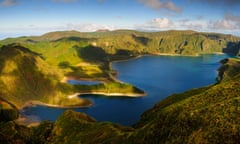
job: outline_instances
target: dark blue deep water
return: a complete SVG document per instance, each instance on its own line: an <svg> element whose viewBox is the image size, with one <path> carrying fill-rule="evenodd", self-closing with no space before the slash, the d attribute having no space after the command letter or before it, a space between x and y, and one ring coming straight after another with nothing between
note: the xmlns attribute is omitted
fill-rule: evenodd
<svg viewBox="0 0 240 144"><path fill-rule="evenodd" d="M131 125L138 121L142 113L166 97L174 93L179 93L194 88L204 86L215 83L215 79L217 76L217 70L220 66L219 60L228 57L225 55L202 55L198 57L189 57L167 56L145 56L127 61L115 62L113 64L113 68L119 72L118 77L121 81L130 83L144 90L148 95L145 97L137 98L115 97L107 97L90 95L86 97L90 99L94 102L94 106L90 108L78 109L74 109L75 111L84 112L90 115L100 121L110 121L127 125ZM34 116L35 119L40 120L49 120L53 121L57 119L57 117L67 109L50 108L42 106L35 106L23 110L23 113L27 116Z"/></svg>

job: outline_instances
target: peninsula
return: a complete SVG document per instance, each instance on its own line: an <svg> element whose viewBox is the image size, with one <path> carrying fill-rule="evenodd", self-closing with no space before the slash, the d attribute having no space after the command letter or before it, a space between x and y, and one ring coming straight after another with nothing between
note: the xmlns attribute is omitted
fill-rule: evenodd
<svg viewBox="0 0 240 144"><path fill-rule="evenodd" d="M59 143L63 142L72 143L84 143L88 144L95 143L134 143L138 144L145 143L196 143L200 142L207 143L239 143L239 112L240 74L240 63L239 59L226 59L222 61L222 65L219 71L218 83L204 87L194 89L178 94L174 94L170 96L158 103L152 108L143 113L139 122L130 127L120 125L109 122L98 122L93 118L83 113L75 112L71 110L66 111L54 122L45 121L37 126L27 127L16 123L12 121L18 117L17 110L11 105L0 100L0 138L1 142L10 143L29 143Z"/></svg>
<svg viewBox="0 0 240 144"><path fill-rule="evenodd" d="M109 96L124 96L137 97L147 95L144 91L129 84L117 80L117 71L113 70L111 66L111 62L121 60L125 60L148 54L155 55L166 55L195 56L200 54L217 53L225 53L235 55L239 55L240 43L240 38L230 35L211 33L204 33L192 31L176 31L150 32L141 32L129 30L117 30L113 31L100 31L84 33L75 31L63 31L47 33L41 36L32 36L26 37L10 38L0 41L0 73L1 98L6 101L14 105L19 109L26 105L30 101L38 101L37 104L42 104L51 106L68 107L87 107L92 105L91 101L85 98L79 98L77 94L99 94ZM67 79L98 81L102 83L91 85L71 85L65 82Z"/></svg>

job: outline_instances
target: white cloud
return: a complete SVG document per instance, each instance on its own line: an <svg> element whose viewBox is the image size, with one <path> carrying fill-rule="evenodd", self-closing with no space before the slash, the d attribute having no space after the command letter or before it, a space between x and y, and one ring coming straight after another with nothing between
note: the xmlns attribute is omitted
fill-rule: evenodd
<svg viewBox="0 0 240 144"><path fill-rule="evenodd" d="M166 18L156 18L154 19L153 19L144 23L145 24L136 25L135 27L138 29L153 30L166 29L174 27L173 22L170 20Z"/></svg>
<svg viewBox="0 0 240 144"><path fill-rule="evenodd" d="M230 13L227 13L225 16L225 18L226 20L234 22L238 24L239 26L240 22L240 15L236 16L238 15L234 15Z"/></svg>
<svg viewBox="0 0 240 144"><path fill-rule="evenodd" d="M7 7L17 5L19 1L17 0L3 0L1 3L1 5Z"/></svg>
<svg viewBox="0 0 240 144"><path fill-rule="evenodd" d="M209 27L213 29L217 29L230 30L240 30L240 16L234 15L230 13L226 14L224 18L220 20L212 21L209 22Z"/></svg>
<svg viewBox="0 0 240 144"><path fill-rule="evenodd" d="M165 9L175 12L180 12L183 10L179 7L175 6L176 5L172 2L166 1L161 2L160 0L137 0L142 3L148 7L152 8L153 9L159 10L161 9Z"/></svg>
<svg viewBox="0 0 240 144"><path fill-rule="evenodd" d="M182 29L180 28L185 29L196 30L200 30L204 29L207 25L206 21L202 20L196 20L182 19L184 20L180 20L176 22L175 21L175 26L176 24L177 28Z"/></svg>
<svg viewBox="0 0 240 144"><path fill-rule="evenodd" d="M209 22L209 28L214 29L222 29L227 30L225 29L229 30L233 30L234 29L234 25L229 21L225 19L222 20L212 21Z"/></svg>
<svg viewBox="0 0 240 144"><path fill-rule="evenodd" d="M84 32L91 32L101 29L107 29L111 30L115 29L114 26L100 24L96 24L90 23L89 24L85 23L86 24L67 24L65 28L65 29L70 30L76 30Z"/></svg>
<svg viewBox="0 0 240 144"><path fill-rule="evenodd" d="M166 18L156 18L152 20L148 23L150 27L157 28L165 28L172 27L173 24L172 21Z"/></svg>

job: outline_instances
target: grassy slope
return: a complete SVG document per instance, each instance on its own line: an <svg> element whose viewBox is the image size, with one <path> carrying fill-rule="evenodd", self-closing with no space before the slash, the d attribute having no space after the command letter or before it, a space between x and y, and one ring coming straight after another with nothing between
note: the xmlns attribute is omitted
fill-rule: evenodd
<svg viewBox="0 0 240 144"><path fill-rule="evenodd" d="M0 138L2 141L6 141L14 143L17 140L25 143L30 141L34 143L40 142L49 143L127 143L142 143L224 143L238 143L240 139L240 125L239 120L240 111L239 107L240 101L240 60L230 59L222 66L230 65L227 69L221 69L224 76L220 83L206 87L195 89L179 94L175 94L158 103L154 107L143 114L140 121L132 127L126 127L108 122L98 122L85 114L71 111L67 111L59 117L57 121L53 124L48 122L43 122L39 127L29 128L19 126L11 122L4 123L0 123ZM226 75L229 79L224 79ZM14 139L10 137L15 137Z"/></svg>
<svg viewBox="0 0 240 144"><path fill-rule="evenodd" d="M74 46L84 47L90 44L100 47L108 54L115 54L119 50L127 50L136 53L167 53L172 54L193 55L201 53L224 52L231 52L224 48L235 48L239 50L235 45L239 45L240 38L231 35L227 35L215 33L204 33L192 31L176 31L150 32L142 32L126 30L115 30L117 31L98 32L86 33L82 33L75 31L71 31L53 32L37 37L24 37L8 39L2 41L3 44L8 44L14 42L27 43L36 47L40 44L44 46L43 42L51 44L47 46L57 47L61 44L62 46L65 42L65 49L70 48Z"/></svg>
<svg viewBox="0 0 240 144"><path fill-rule="evenodd" d="M151 109L147 111L143 114L141 119L138 123L134 125L135 130L129 127L128 128L109 123L96 122L93 120L90 122L83 119L82 114L70 111L65 112L57 121L50 136L50 143L57 143L61 141L70 142L75 143L73 142L93 143L97 142L106 143L237 143L240 139L240 125L239 120L240 111L239 107L240 101L240 61L230 60L227 64L231 65L229 69L225 69L224 73L227 74L232 71L232 67L237 68L234 70L235 76L231 75L232 79L227 80L215 85L191 90L181 94L175 94L169 97L157 104ZM66 118L68 118L71 117L70 123ZM76 129L72 129L72 127L76 127ZM74 137L76 133L78 136ZM84 117L88 117L85 114Z"/></svg>
<svg viewBox="0 0 240 144"><path fill-rule="evenodd" d="M144 113L139 123L134 126L138 129L132 138L134 139L134 143L139 143L144 140L150 143L235 143L239 141L240 135L240 124L239 120L240 110L240 74L240 62L235 60L230 60L222 66L224 67L229 64L229 68L225 69L224 76L230 77L232 79L224 80L219 84L203 88L188 91L182 94L173 95L162 101L153 108ZM135 139L136 137L142 140Z"/></svg>
<svg viewBox="0 0 240 144"><path fill-rule="evenodd" d="M68 31L52 32L41 36L12 38L7 39L0 41L0 45L4 45L14 43L19 43L23 46L29 48L30 50L41 54L49 65L56 67L60 67L65 75L69 77L74 77L80 79L91 79L104 80L109 79L109 75L112 72L109 66L109 61L125 59L144 54L167 54L190 55L197 55L203 53L211 53L222 52L231 53L235 55L239 54L239 44L240 38L229 35L210 33L201 33L193 31L174 31L152 32L152 33L127 30L117 30L115 31L85 33L81 33L76 31Z"/></svg>
<svg viewBox="0 0 240 144"><path fill-rule="evenodd" d="M72 77L79 79L84 79L107 80L112 80L109 76L112 72L109 66L109 63L114 60L119 60L133 57L144 54L167 54L190 55L197 55L203 53L211 53L222 52L231 53L235 55L239 54L239 44L240 38L229 35L210 33L201 33L193 31L174 31L152 32L152 33L127 30L117 30L115 31L85 33L81 33L76 31L68 31L52 32L41 36L31 37L27 37L11 38L0 41L0 45L4 45L14 43L19 43L23 46L29 48L30 50L41 54L49 65L61 68L65 76Z"/></svg>
<svg viewBox="0 0 240 144"><path fill-rule="evenodd" d="M84 43L65 40L56 42L40 42L36 45L27 43L6 45L1 48L0 55L1 62L0 69L1 73L0 77L1 97L17 106L19 108L25 104L28 100L37 100L49 104L64 106L88 106L91 102L86 99L78 99L77 97L70 99L66 96L79 92L89 92L96 91L101 92L124 93L143 93L142 91L128 84L123 84L116 82L110 78L111 73L108 60L106 62L104 56L108 55L107 54L95 47L87 47L81 48L75 45L77 43L83 47ZM69 84L59 83L65 77L79 79L89 79L109 81L109 82L102 84L90 86L78 85L80 86L70 86ZM29 49L37 51L35 52L29 50ZM28 47L28 48L21 46L23 45Z"/></svg>
<svg viewBox="0 0 240 144"><path fill-rule="evenodd" d="M66 111L63 115L62 114L56 122L50 136L50 142L48 143L57 143L61 142L66 143L121 143L125 138L129 136L133 130L132 128L120 126L120 125L109 123L111 122L100 122L102 123L97 122L92 118L82 113L78 113L71 111Z"/></svg>
<svg viewBox="0 0 240 144"><path fill-rule="evenodd" d="M48 38L44 39L45 36L39 37L24 37L16 39L8 39L0 43L5 44L15 42L19 42L24 46L29 48L33 51L41 54L44 59L32 52L23 51L15 47L13 51L8 51L4 48L0 50L1 66L1 96L17 105L21 97L21 105L25 99L31 98L39 100L48 101L54 100L58 104L62 102L59 98L66 98L66 95L72 87L59 83L62 75L80 78L88 78L105 77L112 73L108 67L109 61L128 58L136 55L148 53L166 53L173 54L180 53L183 55L194 55L200 53L222 52L230 44L230 49L237 49L239 38L227 35L201 33L197 33L192 31L172 31L156 33L142 33L134 31L116 31L118 32L94 33L82 33L74 32L74 37L69 37L73 32L53 33L47 34ZM62 115L54 125L48 123L42 124L39 128L43 131L34 130L22 127L10 122L2 125L0 131L6 134L0 133L0 138L15 142L13 137L17 137L25 142L39 140L57 143L61 141L75 142L81 140L85 143L101 142L110 143L194 143L202 142L205 143L218 143L222 142L231 143L239 142L239 131L240 127L239 120L239 87L239 61L229 60L220 70L223 74L222 80L219 84L203 88L195 89L181 94L173 95L159 103L153 108L143 114L141 120L134 127L135 129L128 127L124 127L110 123L102 123L86 120L84 115L69 111ZM39 82L44 84L41 88L35 87ZM52 93L58 93L57 97L52 98ZM21 85L21 89L16 89L17 85ZM78 76L78 72L82 72L82 75ZM78 137L72 136L78 133ZM92 71L97 71L93 75ZM92 51L98 51L96 54ZM56 69L53 72L48 71ZM36 133L42 133L38 136ZM92 66L96 68L91 69Z"/></svg>
<svg viewBox="0 0 240 144"><path fill-rule="evenodd" d="M27 101L32 100L39 100L39 101L51 104L68 105L89 104L89 101L84 101L76 98L74 99L68 99L67 95L74 93L74 88L66 84L60 83L61 73L51 67L37 54L28 50L28 49L18 45L9 45L1 48L0 53L0 71L1 75L0 76L1 98L11 103L19 108L24 105Z"/></svg>
<svg viewBox="0 0 240 144"><path fill-rule="evenodd" d="M28 100L40 100L47 103L54 104L67 104L69 105L72 100L66 99L66 94L73 94L69 92L87 92L95 91L109 91L108 88L111 87L111 92L118 93L143 93L134 87L128 84L121 84L114 80L111 74L114 74L110 67L110 61L115 60L131 58L126 51L119 51L115 54L110 54L101 47L89 45L100 36L96 33L81 33L73 31L69 32L57 32L49 33L39 37L23 37L3 40L0 43L4 45L14 43L18 43L17 45L30 49L33 52L38 54L39 56L35 58L24 58L20 54L15 60L11 58L5 63L10 63L9 67L6 68L14 67L17 71L17 76L6 77L8 76L2 74L3 87L7 87L3 95L8 95L7 98L17 106L21 106ZM97 80L105 81L104 85L84 86L72 87L58 83L65 77L72 79ZM17 91L15 83L22 86ZM18 100L14 99L20 96L24 95L25 96ZM36 66L31 59L36 59ZM90 102L83 101L83 105ZM2 57L3 61L8 57ZM35 70L40 67L39 71ZM20 61L17 63L13 61ZM24 78L30 76L30 78ZM41 80L40 77L44 77ZM22 75L25 77L20 77Z"/></svg>

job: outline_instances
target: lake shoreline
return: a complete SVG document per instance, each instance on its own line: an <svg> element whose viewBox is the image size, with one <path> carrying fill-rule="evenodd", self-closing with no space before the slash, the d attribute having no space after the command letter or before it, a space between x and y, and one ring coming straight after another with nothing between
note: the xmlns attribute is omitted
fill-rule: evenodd
<svg viewBox="0 0 240 144"><path fill-rule="evenodd" d="M82 105L83 106L77 105L71 105L73 106L69 105L70 106L64 105L66 106L62 105L50 104L35 100L33 101L28 101L22 106L20 110L24 110L23 109L28 107L32 107L36 106L36 105L49 107L54 108L88 108L92 106L93 105L92 103L84 106Z"/></svg>
<svg viewBox="0 0 240 144"><path fill-rule="evenodd" d="M186 90L199 87L208 85L213 84L218 66L216 63L221 59L225 58L225 56L218 55L212 54L206 54L206 58L204 54L192 59L191 57L180 58L180 56L173 57L169 56L170 60L166 59L167 56L147 55L143 55L126 60L119 60L122 61L130 61L128 65L124 63L123 65L116 63L112 62L112 67L116 71L118 71L119 75L114 75L117 73L109 73L123 81L129 82L133 81L134 83L136 78L140 78L140 81L136 81L136 84L132 83L133 85L140 84L139 86L148 94L146 97L134 98L128 97L124 97L123 94L109 94L111 92L121 92L121 90L116 89L116 91L112 90L108 94L114 96L117 95L123 97L113 97L105 95L108 92L107 89L101 90L99 88L98 92L107 92L105 93L96 93L97 91L93 89L89 90L80 89L77 91L72 91L67 98L73 98L88 99L93 102L93 106L81 109L77 109L75 111L84 112L90 115L94 115L99 121L111 121L119 123L127 123L127 125L131 125L139 118L140 114L148 108L154 106L156 101L160 101L166 97L172 94L186 91ZM49 115L50 119L54 121L57 117L55 115L55 110L50 108L43 108L37 105L33 113L30 112L31 115L36 115L43 110L52 109L47 115ZM215 63L212 65L205 65L197 66L197 64L201 64L204 63ZM42 116L45 120L45 113L40 113L40 119ZM28 116L31 107L26 109L26 113ZM135 59L141 57L136 63L130 59ZM176 76L172 76L173 73L174 75L176 70L178 72ZM122 71L122 66L126 66L126 69ZM169 68L162 69L163 66L169 66ZM120 115L125 115L123 116L127 118L121 119ZM119 119L117 116L112 116L118 112ZM179 69L175 69L179 66L184 66ZM128 91L122 91L123 93L127 94ZM137 77L133 76L139 72ZM104 114L99 114L99 112L104 112ZM64 109L56 111L64 111ZM128 90L129 92L136 92ZM145 74L149 71L148 75ZM136 68L132 66L138 66ZM193 72L192 69L196 69ZM185 81L187 77L188 81ZM198 75L199 77L193 76ZM127 74L125 78L125 73ZM129 73L131 74L129 77ZM100 95L93 95L98 94Z"/></svg>
<svg viewBox="0 0 240 144"><path fill-rule="evenodd" d="M139 94L135 93L114 93L98 92L85 92L81 93L77 93L73 95L69 95L68 98L71 98L69 99L83 95L101 95L109 97L127 97L131 98L129 97L135 98L142 97L147 95L147 93L140 94L139 92Z"/></svg>
<svg viewBox="0 0 240 144"><path fill-rule="evenodd" d="M69 98L78 97L76 96L85 95L92 95L90 94L97 95L101 95L111 97L109 96L120 97L133 97L137 98L138 97L142 97L148 95L145 92L141 94L139 93L112 93L100 92L96 92L92 91L94 92L86 92L80 93L82 92L76 93L72 95L66 96ZM110 64L108 65L110 70L113 70L112 65L112 63L117 62L127 61L136 59L140 58L144 56L178 56L183 57L181 56L192 57L198 57L202 55L204 55L204 52L203 54L189 55L174 54L166 53L154 53L150 54L145 54L132 57L126 58L127 59L114 60L108 63ZM88 81L90 82L92 81L107 82L107 78L105 79L98 80L94 79L84 78L64 77L61 81L61 82L66 83L70 80ZM109 78L115 82L124 83L126 83L120 80L115 76L110 73L109 76ZM213 53L208 53L206 54L211 54L222 55L225 53L221 52L215 52ZM118 71L117 72L118 74Z"/></svg>

